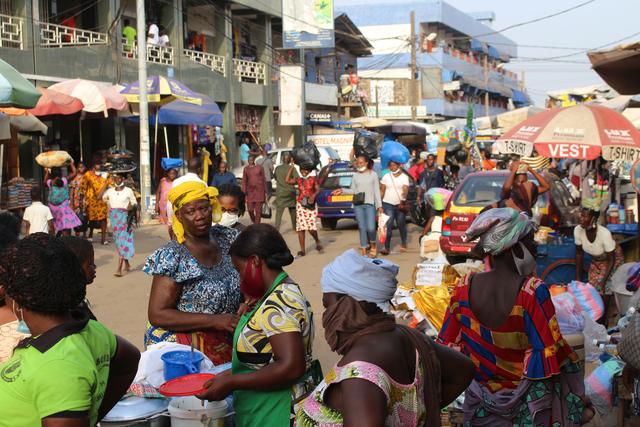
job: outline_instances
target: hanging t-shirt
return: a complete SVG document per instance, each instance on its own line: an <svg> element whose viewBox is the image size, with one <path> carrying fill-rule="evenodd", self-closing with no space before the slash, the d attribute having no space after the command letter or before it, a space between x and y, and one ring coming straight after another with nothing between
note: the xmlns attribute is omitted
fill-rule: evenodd
<svg viewBox="0 0 640 427"><path fill-rule="evenodd" d="M398 176L396 176L392 173L387 173L389 174L385 174L381 180L381 184L385 185L385 193L384 197L382 201L395 206L400 204L402 201L401 197L403 192L403 187L406 186L408 187L410 184L408 176L404 173L402 173Z"/></svg>

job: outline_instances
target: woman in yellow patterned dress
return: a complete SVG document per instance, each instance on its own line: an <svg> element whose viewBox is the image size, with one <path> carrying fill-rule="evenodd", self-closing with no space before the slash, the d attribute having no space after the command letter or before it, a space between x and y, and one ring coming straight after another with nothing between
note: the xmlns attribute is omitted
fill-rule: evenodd
<svg viewBox="0 0 640 427"><path fill-rule="evenodd" d="M101 231L101 244L107 245L106 237L107 217L108 209L107 205L100 196L103 191L109 183L107 179L101 176L100 172L102 165L100 161L96 161L91 170L85 173L80 186L80 191L84 196L84 205L88 222L89 232L89 240L92 241L94 228L100 227Z"/></svg>

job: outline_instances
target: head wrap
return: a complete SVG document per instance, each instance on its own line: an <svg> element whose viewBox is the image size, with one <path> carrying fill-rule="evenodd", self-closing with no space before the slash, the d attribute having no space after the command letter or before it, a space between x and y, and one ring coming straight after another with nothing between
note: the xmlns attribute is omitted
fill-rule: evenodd
<svg viewBox="0 0 640 427"><path fill-rule="evenodd" d="M591 211L598 212L600 211L601 205L601 200L598 198L583 198L581 204L582 207Z"/></svg>
<svg viewBox="0 0 640 427"><path fill-rule="evenodd" d="M337 293L349 295L356 300L374 303L384 311L388 311L390 302L397 288L397 276L399 269L398 265L384 259L371 259L360 255L352 248L339 256L331 263L324 268L321 279L321 285L323 293Z"/></svg>
<svg viewBox="0 0 640 427"><path fill-rule="evenodd" d="M212 222L219 222L221 217L221 209L217 198L218 194L218 190L214 187L207 187L204 183L195 181L187 181L171 189L168 194L168 199L173 207L172 228L178 243L184 243L184 229L183 225L177 216L177 212L186 204L194 201L203 199L208 200L213 208L212 215Z"/></svg>
<svg viewBox="0 0 640 427"><path fill-rule="evenodd" d="M524 237L536 229L535 222L526 215L511 208L496 208L485 211L478 216L467 230L465 234L467 242L479 237L479 242L477 247L484 254L498 255L512 247Z"/></svg>

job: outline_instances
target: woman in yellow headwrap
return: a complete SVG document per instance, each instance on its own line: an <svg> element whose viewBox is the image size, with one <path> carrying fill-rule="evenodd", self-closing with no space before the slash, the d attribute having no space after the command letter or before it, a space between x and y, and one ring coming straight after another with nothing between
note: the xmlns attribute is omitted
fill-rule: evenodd
<svg viewBox="0 0 640 427"><path fill-rule="evenodd" d="M237 314L243 300L239 286L239 274L234 268L228 251L239 233L236 229L217 225L212 227L212 221L218 221L221 214L216 189L199 182L185 182L172 189L167 196L174 209L172 227L176 238L154 252L146 261L143 271L153 276L152 288L149 301L149 322L145 336L145 345L163 341L177 342L188 345L195 339L194 346L205 354L217 365L231 361L231 338L238 319Z"/></svg>

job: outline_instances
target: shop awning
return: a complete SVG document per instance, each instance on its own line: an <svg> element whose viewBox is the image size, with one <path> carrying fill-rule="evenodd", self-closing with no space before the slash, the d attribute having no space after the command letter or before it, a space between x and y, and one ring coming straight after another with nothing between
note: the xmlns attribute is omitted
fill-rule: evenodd
<svg viewBox="0 0 640 427"><path fill-rule="evenodd" d="M496 59L501 59L501 55L499 51L494 47L493 46L489 46L488 51L488 55L493 58Z"/></svg>
<svg viewBox="0 0 640 427"><path fill-rule="evenodd" d="M521 91L517 90L514 89L513 92L512 97L514 104L527 104L529 103L529 99L526 94Z"/></svg>
<svg viewBox="0 0 640 427"><path fill-rule="evenodd" d="M176 100L165 105L160 108L158 119L161 124L176 125L187 125L189 124L201 126L217 126L222 127L223 123L223 115L218 105L211 99L203 95L197 95L202 97L202 105L198 105L188 102L180 100Z"/></svg>
<svg viewBox="0 0 640 427"><path fill-rule="evenodd" d="M471 50L475 52L487 53L488 52L488 48L486 44L476 39L471 39L470 44Z"/></svg>

